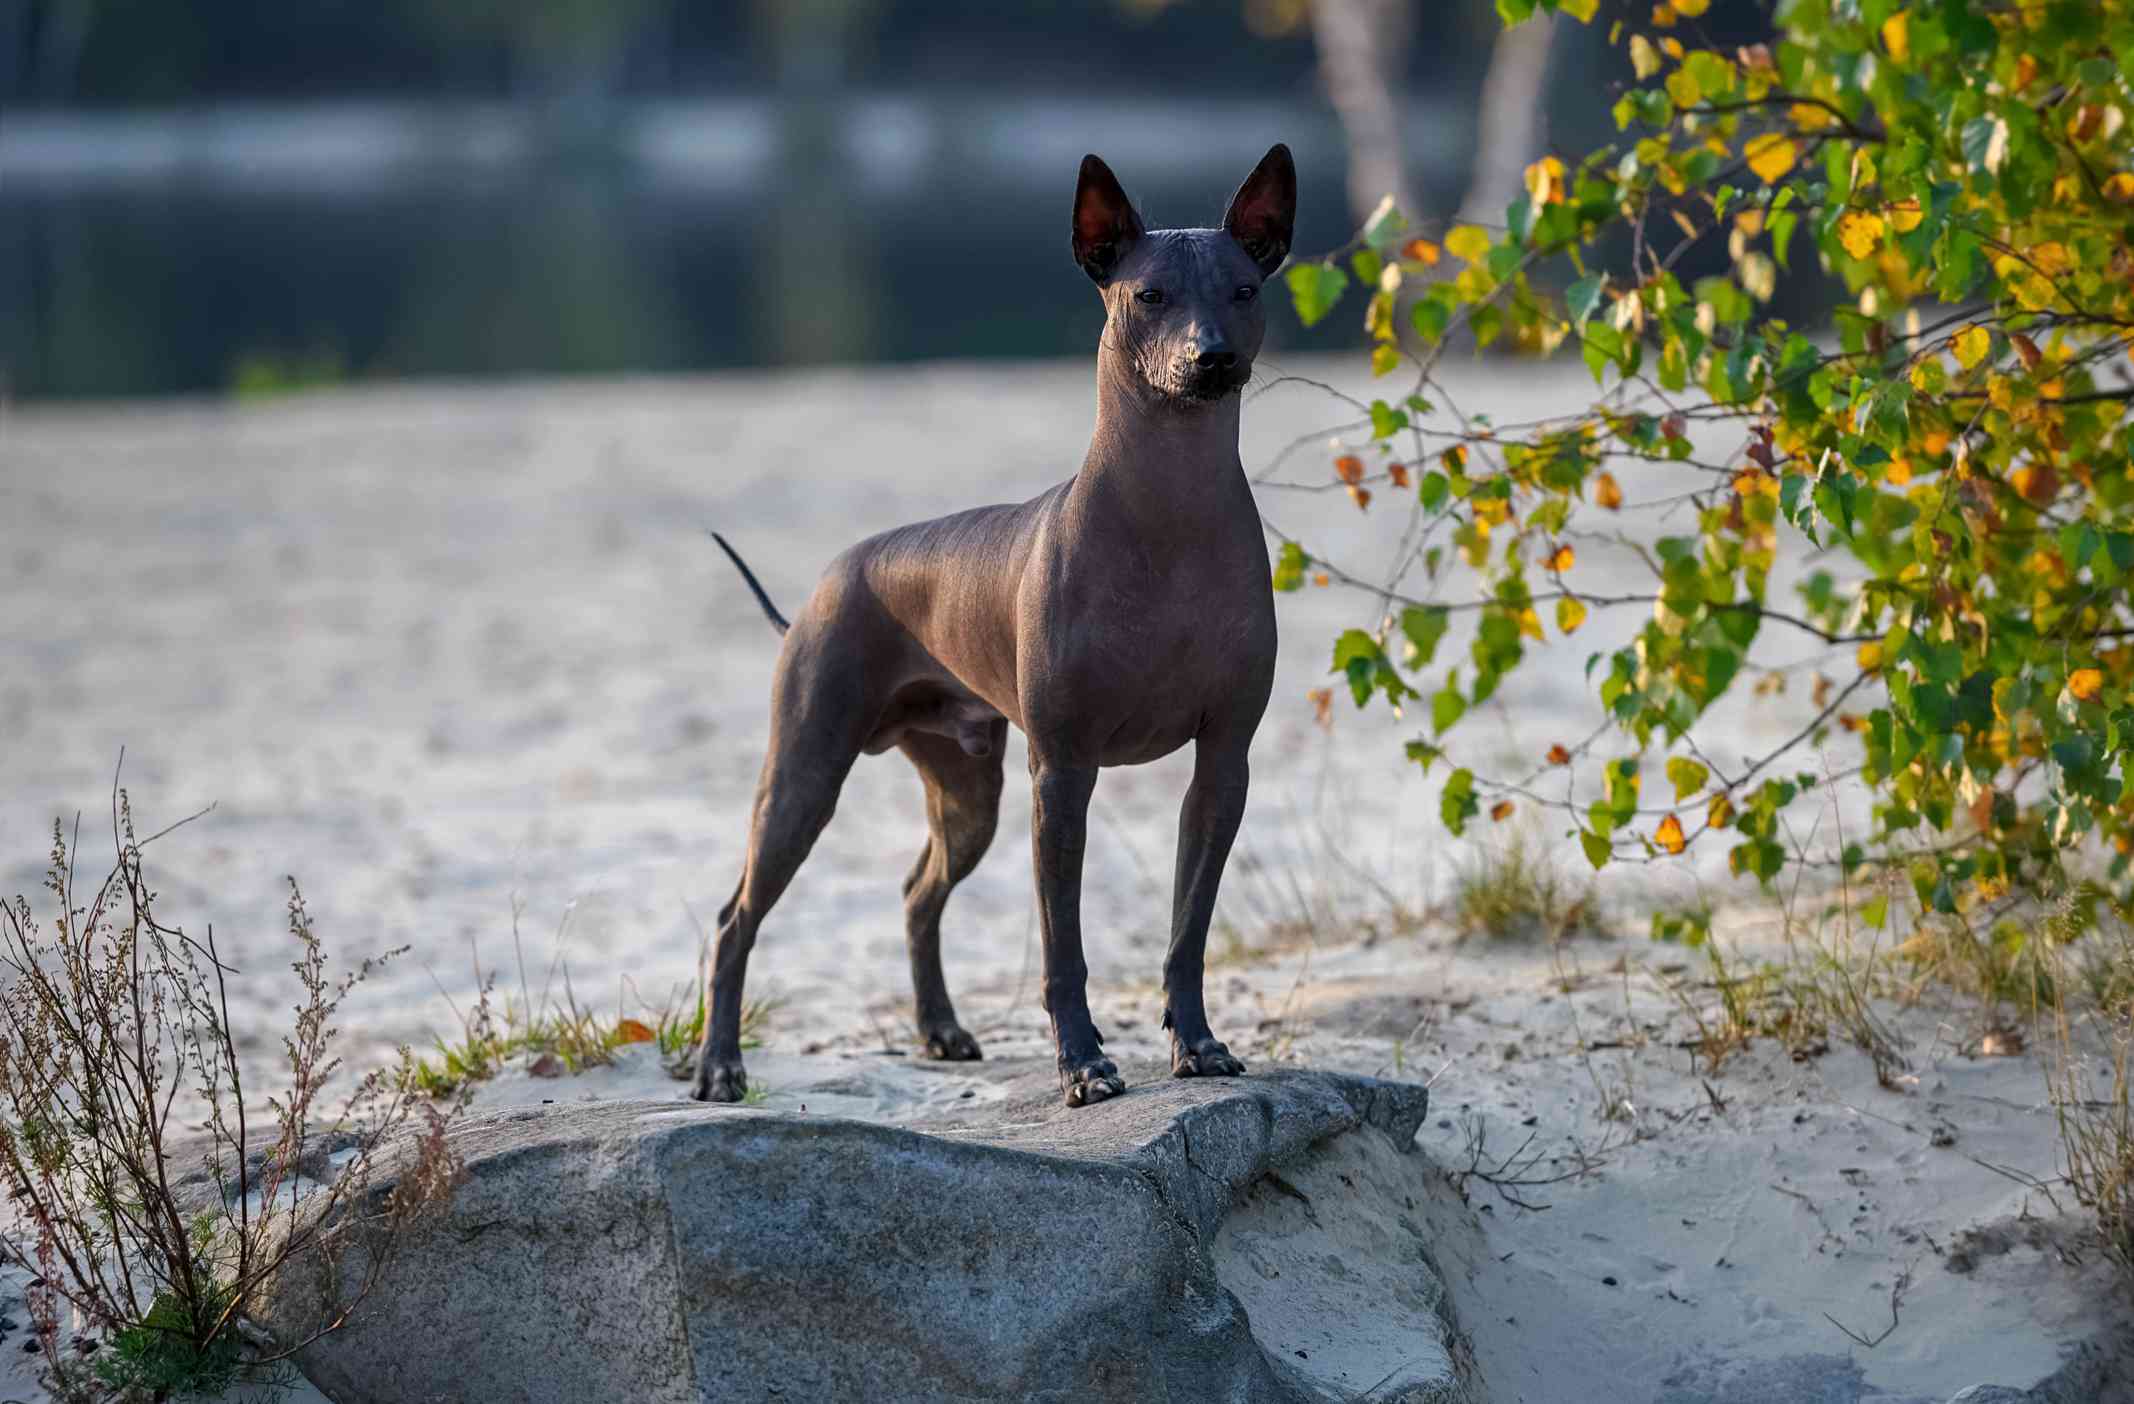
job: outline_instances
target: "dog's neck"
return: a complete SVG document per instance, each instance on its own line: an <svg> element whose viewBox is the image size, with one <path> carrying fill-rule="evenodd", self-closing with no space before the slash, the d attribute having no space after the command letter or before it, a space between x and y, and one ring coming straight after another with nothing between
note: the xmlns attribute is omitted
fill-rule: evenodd
<svg viewBox="0 0 2134 1404"><path fill-rule="evenodd" d="M1204 520L1212 505L1240 492L1249 509L1251 499L1238 451L1241 396L1236 392L1211 401L1186 401L1162 395L1146 384L1125 356L1105 344L1098 355L1098 415L1089 451L1077 483L1078 489L1110 495L1134 517L1155 530L1170 530L1183 521Z"/></svg>

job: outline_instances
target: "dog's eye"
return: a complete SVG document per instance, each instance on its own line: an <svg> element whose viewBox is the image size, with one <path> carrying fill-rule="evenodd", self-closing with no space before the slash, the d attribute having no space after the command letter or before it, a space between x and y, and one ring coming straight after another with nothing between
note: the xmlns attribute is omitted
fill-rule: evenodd
<svg viewBox="0 0 2134 1404"><path fill-rule="evenodd" d="M1159 305L1165 302L1165 294L1159 289L1150 288L1141 290L1135 294L1137 300L1143 303L1151 305Z"/></svg>
<svg viewBox="0 0 2134 1404"><path fill-rule="evenodd" d="M1252 285L1241 285L1236 289L1235 300L1239 302L1249 302L1257 296L1257 288Z"/></svg>

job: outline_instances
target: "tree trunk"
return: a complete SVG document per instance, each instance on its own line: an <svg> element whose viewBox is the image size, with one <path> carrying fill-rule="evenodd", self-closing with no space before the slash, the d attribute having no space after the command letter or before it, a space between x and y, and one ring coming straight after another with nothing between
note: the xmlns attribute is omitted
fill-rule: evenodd
<svg viewBox="0 0 2134 1404"><path fill-rule="evenodd" d="M1502 30L1496 39L1478 102L1474 166L1458 217L1462 223L1501 225L1507 207L1524 189L1524 169L1542 153L1545 136L1545 88L1556 21L1552 15L1539 13L1521 25Z"/></svg>
<svg viewBox="0 0 2134 1404"><path fill-rule="evenodd" d="M1399 86L1415 22L1410 0L1315 0L1310 8L1322 82L1344 128L1349 148L1348 190L1353 214L1360 224L1388 193L1412 220L1422 214L1406 169Z"/></svg>

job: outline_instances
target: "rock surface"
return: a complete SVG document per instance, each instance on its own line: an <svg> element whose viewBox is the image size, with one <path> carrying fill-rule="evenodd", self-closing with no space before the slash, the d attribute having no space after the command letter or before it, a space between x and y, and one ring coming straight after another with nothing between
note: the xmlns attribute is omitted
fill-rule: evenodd
<svg viewBox="0 0 2134 1404"><path fill-rule="evenodd" d="M1061 1108L1050 1066L983 1065L1001 1094L912 1126L681 1102L609 1102L508 1110L467 1121L453 1133L469 1175L447 1209L399 1249L386 1278L346 1325L302 1354L303 1371L339 1404L418 1404L422 1401L999 1400L1284 1404L1344 1400L1436 1404L1484 1397L1459 1363L1452 1307L1413 1208L1429 1164L1409 1148L1428 1103L1423 1088L1340 1074L1279 1071L1230 1080L1173 1081L1157 1067L1129 1067L1130 1095L1072 1113ZM316 1272L291 1272L269 1312L276 1332L300 1332L317 1317ZM335 1270L350 1279L366 1253L359 1230Z"/></svg>

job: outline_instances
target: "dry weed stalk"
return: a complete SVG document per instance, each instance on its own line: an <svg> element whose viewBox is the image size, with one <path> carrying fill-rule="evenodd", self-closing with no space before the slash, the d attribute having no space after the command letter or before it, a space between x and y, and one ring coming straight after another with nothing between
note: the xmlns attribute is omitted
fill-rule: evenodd
<svg viewBox="0 0 2134 1404"><path fill-rule="evenodd" d="M282 1046L287 1080L259 1118L250 1105L229 1012L228 976L211 931L201 941L158 919L141 855L149 840L137 840L127 794L114 784L111 808L115 864L86 894L76 884L77 844L55 823L46 885L57 908L46 931L19 895L0 918L0 1176L26 1236L0 1238L0 1255L32 1275L30 1308L47 1384L60 1399L158 1399L274 1377L276 1365L339 1324L374 1286L389 1254L367 1254L363 1271L303 1335L271 1341L251 1321L273 1276L301 1256L331 1254L335 1221L360 1220L370 1241L390 1244L451 1190L459 1171L443 1135L456 1106L440 1108L416 1096L407 1059L360 1077L337 1109L324 1104L341 1061L332 1053L341 1001L381 963L369 959L335 982L293 879L287 913L303 995ZM386 1142L413 1132L388 1184L372 1178Z"/></svg>

